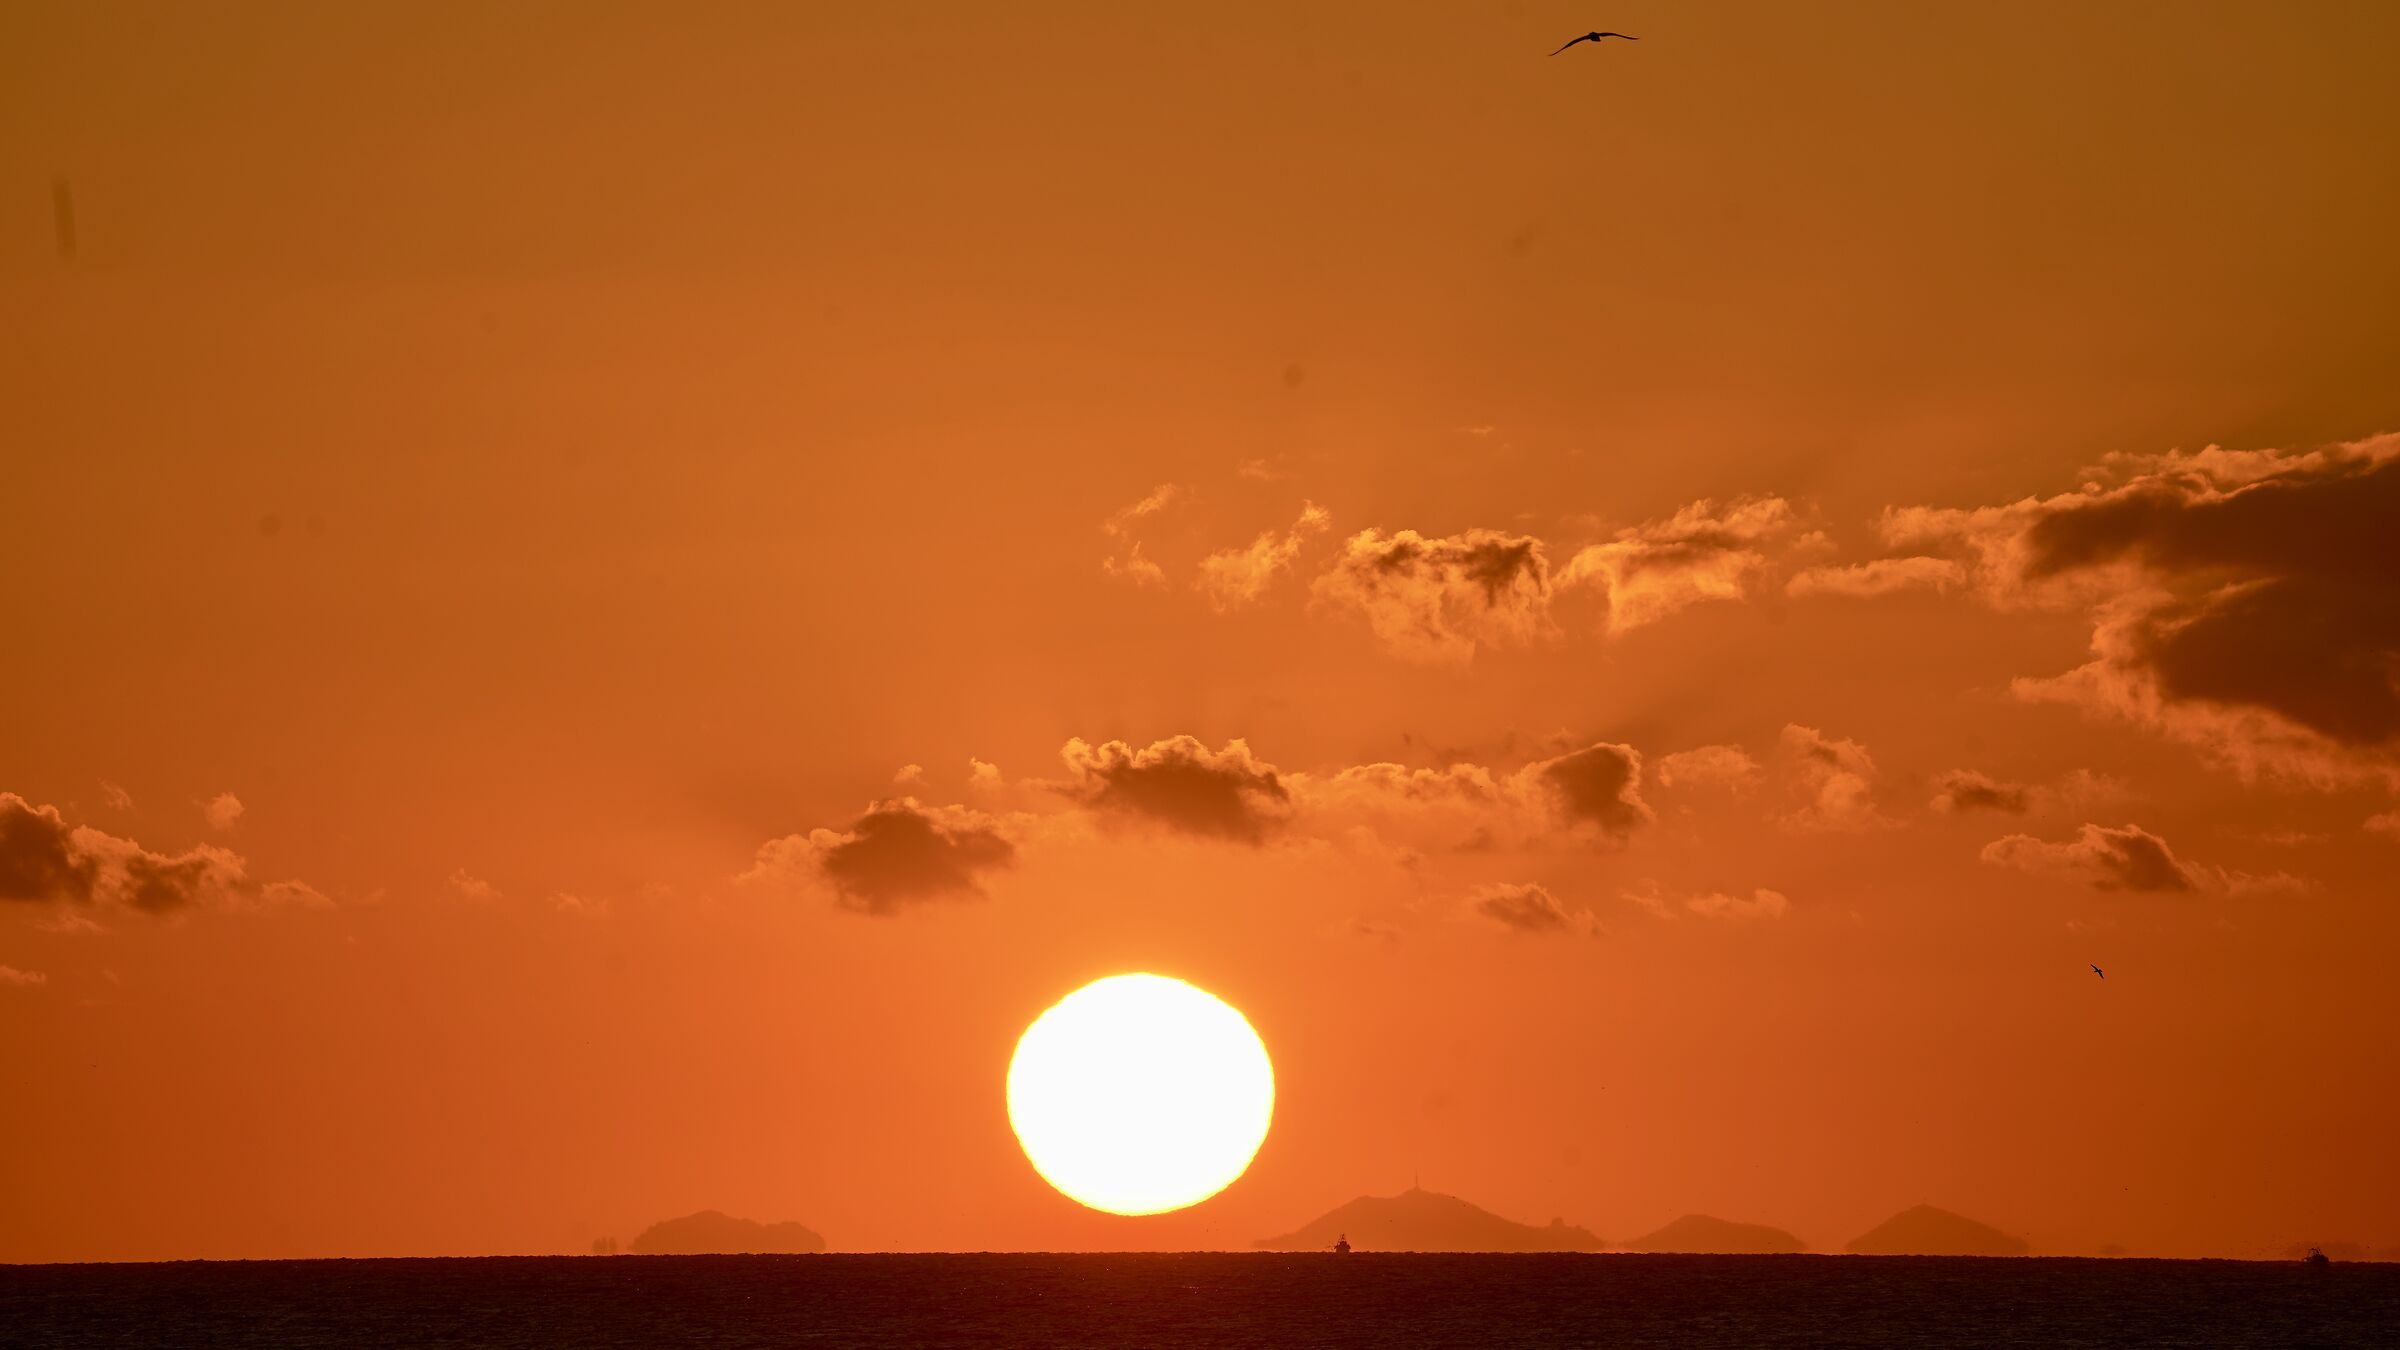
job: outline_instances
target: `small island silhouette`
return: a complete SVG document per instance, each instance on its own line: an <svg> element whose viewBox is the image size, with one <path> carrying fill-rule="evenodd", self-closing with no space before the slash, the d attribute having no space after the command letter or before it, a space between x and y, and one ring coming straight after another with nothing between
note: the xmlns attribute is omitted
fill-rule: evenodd
<svg viewBox="0 0 2400 1350"><path fill-rule="evenodd" d="M1974 1220L1923 1203L1898 1213L1846 1245L1852 1254L1877 1255L2027 1256L2031 1248L2024 1240Z"/></svg>
<svg viewBox="0 0 2400 1350"><path fill-rule="evenodd" d="M1510 1221L1456 1197L1413 1188L1396 1196L1356 1198L1290 1233L1253 1242L1256 1249L1289 1251L1326 1251L1345 1238L1359 1251L1584 1252L1603 1250L1605 1242L1585 1229L1556 1220L1539 1227Z"/></svg>
<svg viewBox="0 0 2400 1350"><path fill-rule="evenodd" d="M2400 1262L2400 1245L2376 1247L2364 1242L2348 1240L2327 1240L2320 1243L2295 1242L2272 1250L2274 1255L2302 1261L2313 1251L2333 1262L2349 1263L2372 1262Z"/></svg>
<svg viewBox="0 0 2400 1350"><path fill-rule="evenodd" d="M712 1209L655 1223L633 1239L626 1250L641 1255L754 1254L790 1254L823 1252L826 1248L824 1237L797 1222L765 1223L734 1217Z"/></svg>
<svg viewBox="0 0 2400 1350"><path fill-rule="evenodd" d="M1807 1251L1807 1244L1791 1233L1770 1226L1729 1221L1698 1214L1688 1214L1652 1232L1622 1243L1623 1249L1636 1252L1728 1254L1787 1254Z"/></svg>

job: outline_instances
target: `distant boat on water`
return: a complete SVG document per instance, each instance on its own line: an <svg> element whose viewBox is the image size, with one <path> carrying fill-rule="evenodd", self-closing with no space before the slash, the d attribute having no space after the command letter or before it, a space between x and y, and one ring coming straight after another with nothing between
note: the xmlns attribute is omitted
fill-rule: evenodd
<svg viewBox="0 0 2400 1350"><path fill-rule="evenodd" d="M2312 1266L2326 1266L2331 1264L2330 1258L2326 1256L2320 1248L2312 1246L2303 1260L2304 1264Z"/></svg>

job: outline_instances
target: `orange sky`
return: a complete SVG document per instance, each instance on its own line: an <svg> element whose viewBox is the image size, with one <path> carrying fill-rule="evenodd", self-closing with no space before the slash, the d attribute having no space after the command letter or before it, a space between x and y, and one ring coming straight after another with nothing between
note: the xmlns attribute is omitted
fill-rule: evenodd
<svg viewBox="0 0 2400 1350"><path fill-rule="evenodd" d="M0 623L0 1260L565 1251L703 1206L818 1227L837 1249L1240 1245L1414 1176L1515 1218L1631 1237L1689 1210L1784 1226L1828 1249L1920 1199L2023 1233L2042 1251L2254 1254L2297 1240L2400 1244L2393 1077L2400 445L2394 8L2380 4L1525 4L1490 6L136 5L16 3L0 13ZM1278 1122L1248 1177L1194 1211L1141 1221L1084 1213L1033 1176L1005 1127L1001 1074L1022 1025L1081 981L1137 968L1190 978L1244 1009L1277 1057ZM1592 26L1643 39L1544 54Z"/></svg>

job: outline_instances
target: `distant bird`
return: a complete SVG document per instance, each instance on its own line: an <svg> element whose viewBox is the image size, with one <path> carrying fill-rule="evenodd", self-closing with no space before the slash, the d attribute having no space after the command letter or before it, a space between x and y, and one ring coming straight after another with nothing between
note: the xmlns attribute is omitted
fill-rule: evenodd
<svg viewBox="0 0 2400 1350"><path fill-rule="evenodd" d="M2090 968L2096 976L2104 980L2105 978L2105 973L2097 964L2092 964Z"/></svg>
<svg viewBox="0 0 2400 1350"><path fill-rule="evenodd" d="M1555 56L1573 46L1587 41L1597 43L1608 38L1618 38L1626 40L1639 40L1638 37L1614 32L1602 32L1596 31L1574 38L1549 55Z"/></svg>

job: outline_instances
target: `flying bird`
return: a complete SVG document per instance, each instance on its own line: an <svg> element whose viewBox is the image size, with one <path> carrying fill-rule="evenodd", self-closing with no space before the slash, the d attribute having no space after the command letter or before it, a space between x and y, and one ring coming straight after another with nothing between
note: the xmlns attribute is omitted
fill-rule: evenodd
<svg viewBox="0 0 2400 1350"><path fill-rule="evenodd" d="M1601 32L1595 31L1572 39L1549 55L1554 56L1577 44L1588 41L1596 43L1608 38L1618 38L1626 40L1640 40L1635 36L1612 32Z"/></svg>
<svg viewBox="0 0 2400 1350"><path fill-rule="evenodd" d="M2104 980L2105 978L2105 972L2100 967L2092 963L2090 967L2096 976Z"/></svg>

